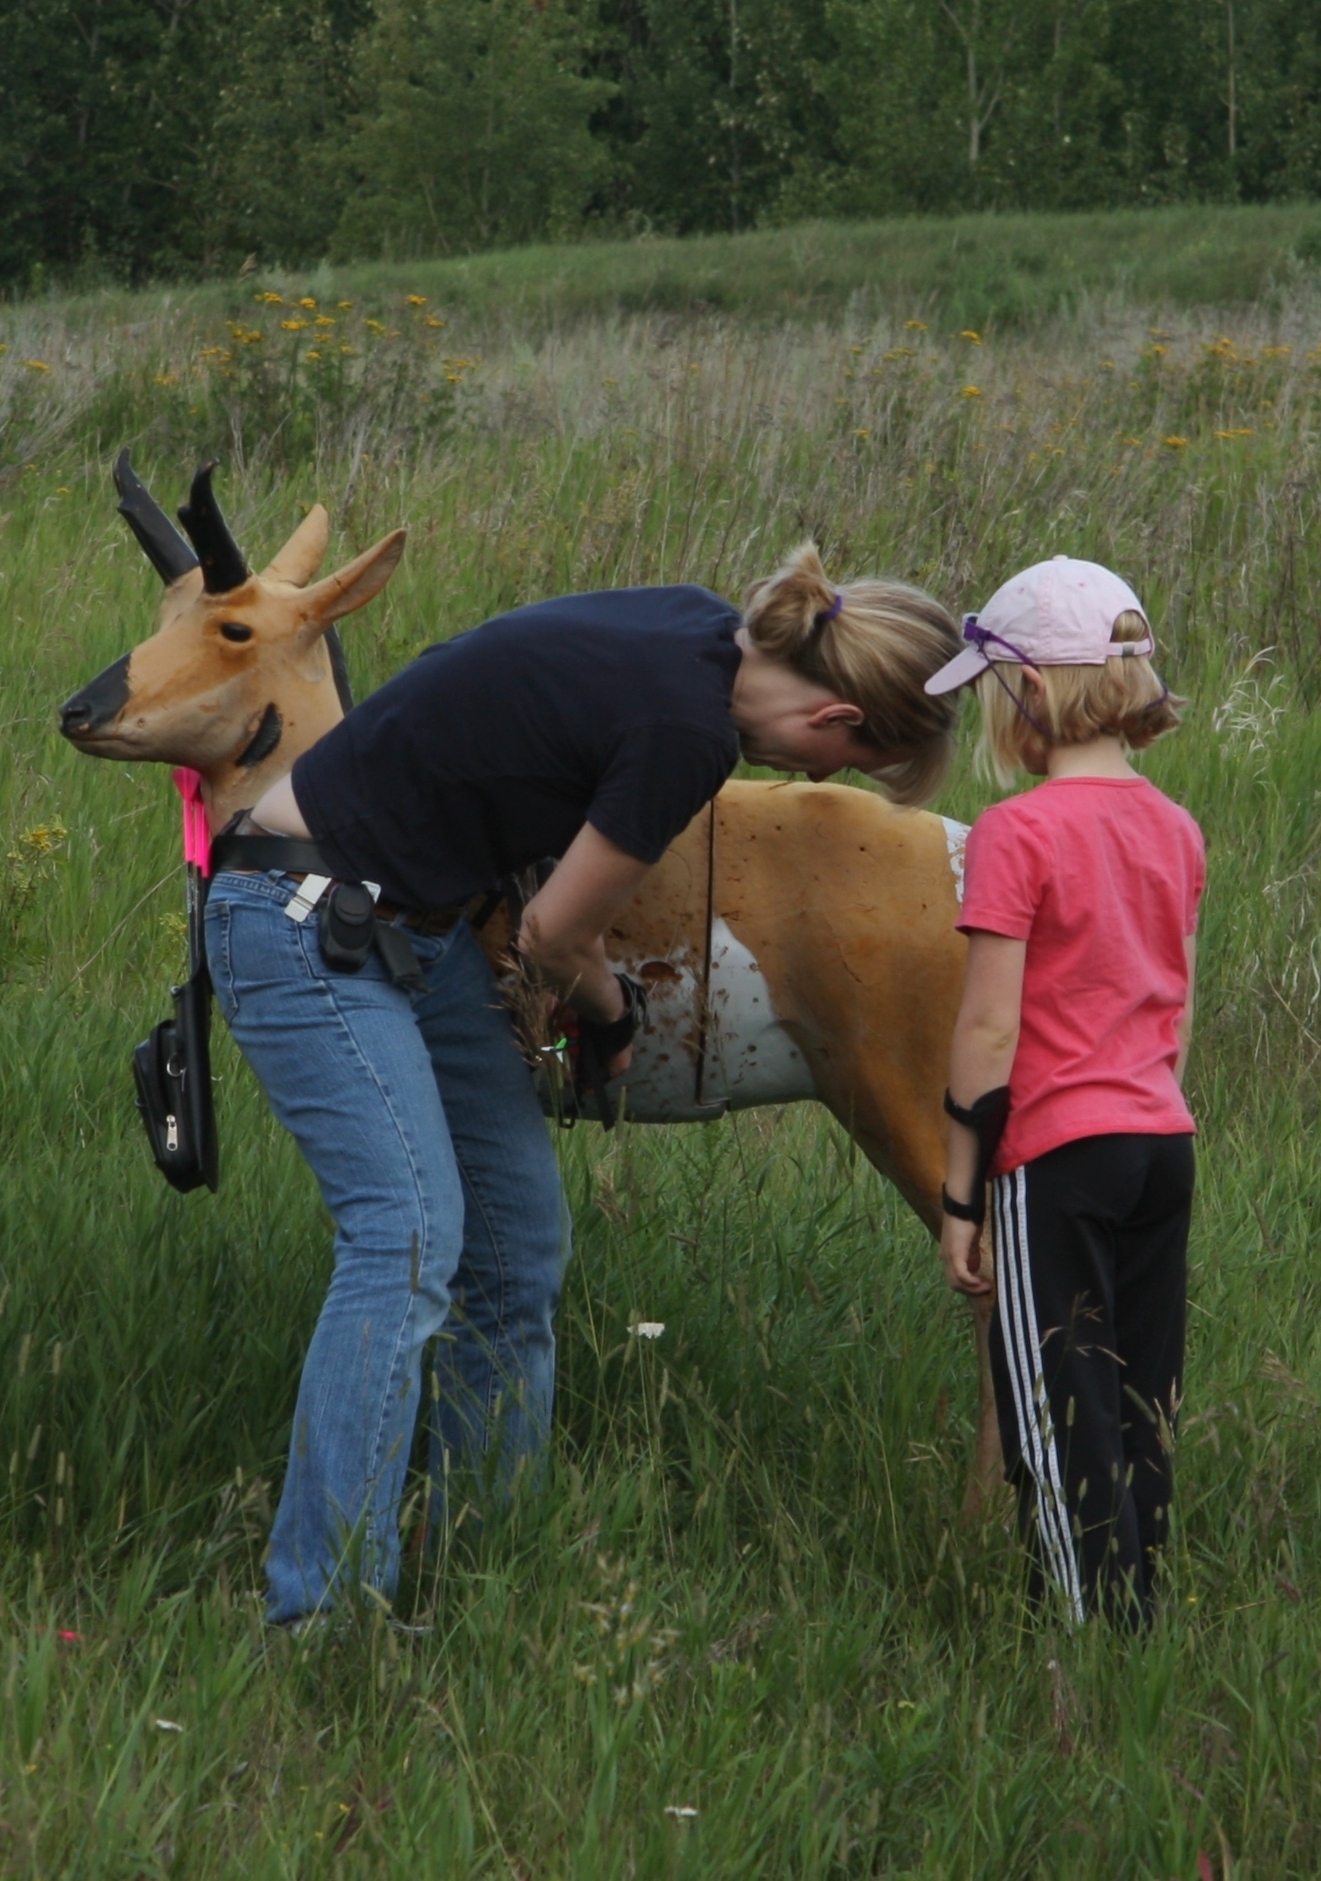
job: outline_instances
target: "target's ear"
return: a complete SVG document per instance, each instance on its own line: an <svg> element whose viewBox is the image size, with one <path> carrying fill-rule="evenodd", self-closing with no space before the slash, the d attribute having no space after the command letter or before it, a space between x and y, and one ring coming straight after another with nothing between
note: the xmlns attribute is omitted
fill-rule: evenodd
<svg viewBox="0 0 1321 1881"><path fill-rule="evenodd" d="M406 540L406 530L400 529L393 532L340 570L306 589L300 602L305 632L319 633L336 621L369 602L386 584L397 568Z"/></svg>
<svg viewBox="0 0 1321 1881"><path fill-rule="evenodd" d="M316 572L325 554L329 533L329 519L325 508L320 503L314 504L277 555L263 572L264 579L286 582L299 587L305 586Z"/></svg>

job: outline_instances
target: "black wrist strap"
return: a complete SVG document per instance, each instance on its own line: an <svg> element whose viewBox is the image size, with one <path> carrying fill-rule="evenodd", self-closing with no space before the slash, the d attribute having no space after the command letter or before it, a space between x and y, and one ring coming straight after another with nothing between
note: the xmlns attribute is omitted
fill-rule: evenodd
<svg viewBox="0 0 1321 1881"><path fill-rule="evenodd" d="M950 1196L947 1189L942 1185L941 1195L943 1212L951 1217L981 1226L985 1218L984 1201L981 1207L971 1203L961 1202Z"/></svg>

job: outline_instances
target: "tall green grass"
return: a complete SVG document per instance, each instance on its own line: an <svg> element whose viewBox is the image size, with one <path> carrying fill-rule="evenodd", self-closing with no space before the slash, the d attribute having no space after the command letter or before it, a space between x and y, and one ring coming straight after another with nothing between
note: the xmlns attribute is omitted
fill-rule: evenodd
<svg viewBox="0 0 1321 1881"><path fill-rule="evenodd" d="M333 384L270 310L261 369L200 356L233 336L204 309L99 336L62 306L20 309L0 371L10 474L0 494L0 1115L0 1637L0 1869L18 1876L760 1876L1313 1876L1321 1865L1318 1353L1313 1225L1321 987L1313 916L1321 758L1310 495L1318 474L1315 300L1302 282L1273 309L1155 319L1127 308L998 336L898 314L751 326L659 315L497 325L450 309L442 331L396 295ZM260 1559L303 1349L325 1281L330 1233L311 1182L226 1039L216 1050L225 1168L220 1196L175 1197L147 1164L126 1064L182 964L176 811L163 769L88 762L57 738L57 702L150 629L156 583L113 512L107 459L130 440L163 501L181 496L199 450L225 448L224 499L254 559L274 550L314 495L330 503L342 557L405 519L410 549L384 601L344 628L360 692L426 644L507 606L567 587L697 578L733 594L813 530L836 574L887 568L972 607L1013 567L1056 550L1100 557L1131 577L1153 611L1168 679L1191 698L1184 728L1145 763L1205 824L1211 860L1192 1089L1202 1128L1190 1359L1169 1605L1149 1641L1024 1623L1018 1549L1001 1502L975 1532L955 1523L975 1407L971 1338L921 1229L815 1108L752 1114L704 1128L560 1135L578 1240L563 1313L555 1470L546 1492L480 1529L458 1488L438 1556L412 1552L401 1610L430 1629L405 1638L368 1612L333 1636L267 1641L259 1622ZM962 768L940 807L970 816L984 792ZM638 1317L666 1324L654 1344L629 1334Z"/></svg>

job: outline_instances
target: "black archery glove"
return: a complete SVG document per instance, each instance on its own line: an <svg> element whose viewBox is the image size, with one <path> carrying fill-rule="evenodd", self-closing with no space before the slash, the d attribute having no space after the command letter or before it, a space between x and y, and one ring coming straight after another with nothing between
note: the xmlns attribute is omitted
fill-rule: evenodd
<svg viewBox="0 0 1321 1881"><path fill-rule="evenodd" d="M619 1017L610 1022L589 1021L577 1015L577 1056L575 1085L580 1096L589 1093L596 1098L599 1117L605 1128L611 1128L615 1120L606 1090L611 1060L631 1045L637 1032L645 1024L647 1015L647 994L644 986L623 972L615 976L623 995L624 1007Z"/></svg>

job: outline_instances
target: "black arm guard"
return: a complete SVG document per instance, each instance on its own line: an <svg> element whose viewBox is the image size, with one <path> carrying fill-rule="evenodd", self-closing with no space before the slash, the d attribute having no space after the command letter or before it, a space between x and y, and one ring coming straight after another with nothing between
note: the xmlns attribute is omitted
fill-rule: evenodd
<svg viewBox="0 0 1321 1881"><path fill-rule="evenodd" d="M1005 1085L984 1093L968 1108L956 1104L947 1089L944 1099L944 1110L953 1120L972 1131L977 1140L978 1150L972 1199L966 1203L957 1201L942 1190L942 1204L946 1213L981 1225L985 1215L985 1188L990 1165L1006 1126L1010 1105L1009 1087Z"/></svg>

